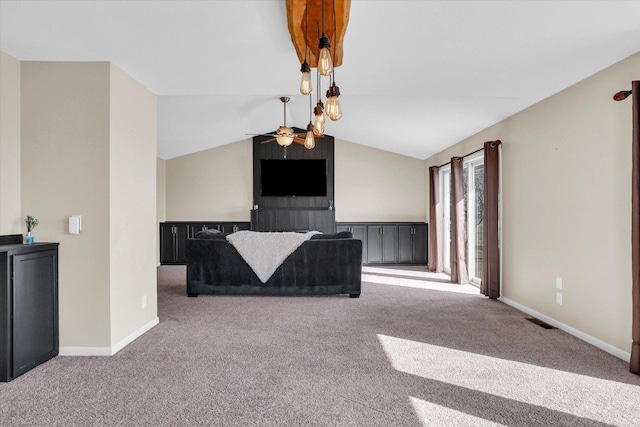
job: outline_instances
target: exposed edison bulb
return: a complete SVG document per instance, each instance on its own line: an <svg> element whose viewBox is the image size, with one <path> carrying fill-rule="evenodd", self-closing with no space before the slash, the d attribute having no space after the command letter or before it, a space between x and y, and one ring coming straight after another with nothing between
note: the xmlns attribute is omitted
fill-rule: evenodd
<svg viewBox="0 0 640 427"><path fill-rule="evenodd" d="M333 65L330 52L330 39L323 33L321 38L319 40L319 51L317 67L319 73L323 76L329 76L333 69Z"/></svg>
<svg viewBox="0 0 640 427"><path fill-rule="evenodd" d="M324 135L324 123L325 125L324 113L320 114L322 115L315 116L314 125L313 131L315 135L319 136Z"/></svg>
<svg viewBox="0 0 640 427"><path fill-rule="evenodd" d="M327 98L326 115L333 121L339 120L342 116L342 112L340 103L338 99L340 95L339 87L335 86L335 81L328 90L326 94Z"/></svg>
<svg viewBox="0 0 640 427"><path fill-rule="evenodd" d="M310 76L310 72L311 70L306 58L302 65L300 70L302 75L300 86L300 92L304 95L309 95L312 91L312 86Z"/></svg>
<svg viewBox="0 0 640 427"><path fill-rule="evenodd" d="M333 68L330 52L328 48L322 48L319 54L318 65L318 69L319 73L323 76L329 76Z"/></svg>
<svg viewBox="0 0 640 427"><path fill-rule="evenodd" d="M301 94L305 95L309 95L312 91L312 86L310 77L310 73L303 73L302 76L300 86L300 90Z"/></svg>
<svg viewBox="0 0 640 427"><path fill-rule="evenodd" d="M307 131L305 140L304 145L305 148L309 149L313 149L315 146L315 142L314 133L313 131L314 127L312 123L310 122L307 127Z"/></svg>
<svg viewBox="0 0 640 427"><path fill-rule="evenodd" d="M319 101L314 109L314 114L315 118L313 127L313 131L316 136L323 136L324 134L325 115L324 114L324 107L323 102Z"/></svg>
<svg viewBox="0 0 640 427"><path fill-rule="evenodd" d="M339 120L342 116L342 112L340 103L337 97L332 97L327 100L326 112L329 118L333 121Z"/></svg>

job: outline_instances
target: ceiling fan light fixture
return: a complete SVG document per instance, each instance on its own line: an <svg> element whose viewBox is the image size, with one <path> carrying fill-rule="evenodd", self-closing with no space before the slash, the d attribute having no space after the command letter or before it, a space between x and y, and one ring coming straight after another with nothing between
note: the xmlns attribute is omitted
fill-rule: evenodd
<svg viewBox="0 0 640 427"><path fill-rule="evenodd" d="M320 48L318 59L318 72L323 76L329 76L333 68L333 64L330 51L330 39L323 33L321 38L319 40L319 50Z"/></svg>
<svg viewBox="0 0 640 427"><path fill-rule="evenodd" d="M276 138L277 143L281 146L286 147L291 145L293 141L293 137L287 137L281 136Z"/></svg>
<svg viewBox="0 0 640 427"><path fill-rule="evenodd" d="M306 60L301 66L301 70L302 76L300 86L300 90L301 94L305 95L309 95L312 91L312 85L310 75L311 67Z"/></svg>
<svg viewBox="0 0 640 427"><path fill-rule="evenodd" d="M276 140L279 145L283 146L287 146L291 145L294 139L294 134L292 129L284 126L280 126L276 134L277 135Z"/></svg>
<svg viewBox="0 0 640 427"><path fill-rule="evenodd" d="M313 149L315 146L314 130L314 126L310 121L306 129L307 129L305 141L304 143L304 147L308 149Z"/></svg>
<svg viewBox="0 0 640 427"><path fill-rule="evenodd" d="M278 144L284 147L291 145L294 139L295 135L292 129L286 126L286 105L291 98L284 96L279 98L283 104L284 125L280 126L276 134L276 140Z"/></svg>

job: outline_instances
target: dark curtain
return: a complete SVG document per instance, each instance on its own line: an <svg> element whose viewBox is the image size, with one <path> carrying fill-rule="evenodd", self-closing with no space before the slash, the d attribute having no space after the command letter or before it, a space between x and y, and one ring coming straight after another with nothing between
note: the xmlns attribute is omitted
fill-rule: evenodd
<svg viewBox="0 0 640 427"><path fill-rule="evenodd" d="M492 299L497 299L500 295L500 263L498 209L500 153L501 140L484 142L484 196L483 219L483 269L480 292Z"/></svg>
<svg viewBox="0 0 640 427"><path fill-rule="evenodd" d="M635 81L632 83L633 115L632 154L633 161L632 172L632 296L633 304L632 327L632 344L630 370L634 373L640 375L640 81Z"/></svg>
<svg viewBox="0 0 640 427"><path fill-rule="evenodd" d="M465 239L466 229L463 187L463 157L453 157L451 160L451 186L452 190L451 205L451 279L453 283L465 284L469 281L466 263Z"/></svg>
<svg viewBox="0 0 640 427"><path fill-rule="evenodd" d="M430 214L428 250L429 257L428 270L435 272L443 272L441 249L441 234L440 230L441 216L441 206L439 192L439 167L433 166L429 168L429 194L430 198L429 211Z"/></svg>

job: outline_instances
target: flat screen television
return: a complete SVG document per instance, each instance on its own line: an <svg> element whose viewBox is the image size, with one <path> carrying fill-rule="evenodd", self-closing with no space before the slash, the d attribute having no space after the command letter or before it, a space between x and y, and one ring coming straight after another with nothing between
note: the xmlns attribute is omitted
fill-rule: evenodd
<svg viewBox="0 0 640 427"><path fill-rule="evenodd" d="M326 159L261 159L261 196L327 196L327 182Z"/></svg>

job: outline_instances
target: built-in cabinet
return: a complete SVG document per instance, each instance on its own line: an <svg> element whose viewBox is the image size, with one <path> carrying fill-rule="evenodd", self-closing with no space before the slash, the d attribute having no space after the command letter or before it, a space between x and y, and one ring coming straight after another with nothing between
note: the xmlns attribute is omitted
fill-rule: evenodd
<svg viewBox="0 0 640 427"><path fill-rule="evenodd" d="M363 264L408 264L427 265L427 223L337 223L336 228L337 232L346 231L352 232L354 237L363 241Z"/></svg>
<svg viewBox="0 0 640 427"><path fill-rule="evenodd" d="M363 241L363 264L406 264L427 265L427 223L335 223L335 211L327 210L287 210L265 209L251 211L252 222L218 222L212 221L168 222L160 223L160 262L164 265L182 265L186 263L186 241L200 231L210 229L215 229L229 234L240 230L269 231L295 231L316 230L328 233L347 231L351 232L355 238Z"/></svg>
<svg viewBox="0 0 640 427"><path fill-rule="evenodd" d="M317 230L326 233L335 233L335 211L326 209L260 209L251 211L251 218L252 230L257 231L299 231L297 232Z"/></svg>
<svg viewBox="0 0 640 427"><path fill-rule="evenodd" d="M186 264L186 241L190 234L190 228L189 224L183 223L164 223L160 225L160 258L161 264Z"/></svg>
<svg viewBox="0 0 640 427"><path fill-rule="evenodd" d="M397 226L390 224L371 224L366 226L367 232L367 260L369 264L386 263L398 263L397 255L398 251Z"/></svg>
<svg viewBox="0 0 640 427"><path fill-rule="evenodd" d="M22 244L22 235L0 236L0 381L10 381L42 363L58 355L59 349L58 304L58 243L46 243Z"/></svg>
<svg viewBox="0 0 640 427"><path fill-rule="evenodd" d="M412 224L410 225L398 225L398 262L402 264L427 264L427 224Z"/></svg>
<svg viewBox="0 0 640 427"><path fill-rule="evenodd" d="M160 223L160 263L163 265L181 265L186 264L186 242L188 238L192 238L199 231L210 229L216 229L222 232L229 233L235 232L241 230L250 230L250 222L192 221L180 221L178 222L168 222Z"/></svg>

